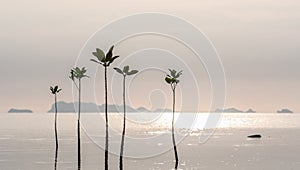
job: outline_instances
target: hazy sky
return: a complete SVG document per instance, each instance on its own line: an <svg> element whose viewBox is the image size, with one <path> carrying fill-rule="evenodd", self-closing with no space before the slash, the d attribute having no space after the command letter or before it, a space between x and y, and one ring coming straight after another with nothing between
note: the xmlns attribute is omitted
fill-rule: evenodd
<svg viewBox="0 0 300 170"><path fill-rule="evenodd" d="M49 92L49 85L59 84L64 91L59 96L60 100L73 101L71 83L67 77L69 71L74 65L80 50L91 35L101 27L115 19L140 12L160 12L167 13L181 17L192 23L204 32L210 39L219 53L224 66L227 82L227 92L226 107L235 107L245 110L251 108L263 112L271 112L283 108L289 108L300 113L300 66L300 2L292 0L219 0L215 1L205 0L177 1L172 0L116 1L98 1L94 0L82 1L75 1L67 0L61 1L29 0L25 1L17 0L1 1L0 9L0 65L1 86L0 93L0 112L5 112L12 107L33 109L36 113L48 110L53 100ZM85 101L94 101L94 96L88 95L84 97ZM149 106L149 104L138 103L137 105Z"/></svg>

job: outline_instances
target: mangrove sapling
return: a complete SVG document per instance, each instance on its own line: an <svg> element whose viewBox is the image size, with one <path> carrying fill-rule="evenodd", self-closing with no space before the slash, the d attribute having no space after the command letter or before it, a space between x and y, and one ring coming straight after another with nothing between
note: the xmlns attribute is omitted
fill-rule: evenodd
<svg viewBox="0 0 300 170"><path fill-rule="evenodd" d="M84 66L81 70L79 67L74 67L76 68L71 69L70 75L69 77L73 82L75 86L78 91L78 113L77 124L78 148L78 169L82 168L81 167L81 152L80 135L80 125L81 107L81 79L89 76L85 75L86 71L87 71ZM77 85L76 81L77 79L78 83Z"/></svg>
<svg viewBox="0 0 300 170"><path fill-rule="evenodd" d="M56 146L55 153L54 169L56 170L57 166L57 162L58 150L58 141L57 126L57 93L58 93L63 89L59 89L59 88L57 85L53 87L51 86L50 85L50 90L53 95L54 93L54 99L55 115L54 127L55 135Z"/></svg>
<svg viewBox="0 0 300 170"><path fill-rule="evenodd" d="M107 85L107 69L114 60L120 56L113 56L113 52L114 46L112 46L106 54L100 49L98 48L96 48L96 52L91 53L96 57L96 59L92 59L90 60L104 67L104 72L105 82L104 80L105 86L105 170L108 170L108 159L109 143L108 138L109 140L108 127L108 109L107 104L108 106Z"/></svg>
<svg viewBox="0 0 300 170"><path fill-rule="evenodd" d="M170 75L168 75L165 77L165 81L169 84L170 84L172 90L173 98L172 118L172 139L174 152L175 158L175 165L174 169L177 170L178 168L178 156L176 144L175 138L174 125L175 107L175 92L177 84L180 82L178 79L182 74L182 71L179 71L177 74L177 71L172 69L169 69L170 73Z"/></svg>
<svg viewBox="0 0 300 170"><path fill-rule="evenodd" d="M123 112L124 110L123 117L123 126L121 142L120 152L119 163L119 169L122 170L123 170L123 160L124 146L125 140L126 122L126 99L125 101L126 93L125 87L126 81L126 76L134 75L134 74L138 73L138 70L133 70L129 71L129 66L124 66L123 70L122 70L118 68L114 68L116 71L122 75L123 75Z"/></svg>

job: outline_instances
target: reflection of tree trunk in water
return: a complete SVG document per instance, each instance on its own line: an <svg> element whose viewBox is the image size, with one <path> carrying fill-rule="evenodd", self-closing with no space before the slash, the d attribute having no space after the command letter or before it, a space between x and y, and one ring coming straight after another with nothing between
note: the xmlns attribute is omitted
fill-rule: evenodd
<svg viewBox="0 0 300 170"><path fill-rule="evenodd" d="M57 168L57 162L58 150L58 146L56 146L55 155L55 157L54 170L58 169Z"/></svg>
<svg viewBox="0 0 300 170"><path fill-rule="evenodd" d="M172 125L172 138L174 150L175 158L176 163L175 161L175 168L173 169L177 170L178 166L178 158L176 145L174 131L174 122L175 106L175 87L173 90L173 110Z"/></svg>
<svg viewBox="0 0 300 170"><path fill-rule="evenodd" d="M108 112L107 105L107 66L105 66L105 118L106 128L105 143L105 170L108 170L108 150L109 146L108 141L109 136L108 135L108 115L107 110Z"/></svg>
<svg viewBox="0 0 300 170"><path fill-rule="evenodd" d="M78 126L77 124L78 132L78 170L81 169L81 148L80 144L81 146L80 141L80 122L78 119Z"/></svg>
<svg viewBox="0 0 300 170"><path fill-rule="evenodd" d="M123 160L124 144L125 138L126 122L126 110L125 95L125 75L123 78L123 109L124 113L123 118L123 129L122 133L121 146L120 154L119 163L119 169L122 170L123 170Z"/></svg>
<svg viewBox="0 0 300 170"><path fill-rule="evenodd" d="M79 78L79 94L78 109L78 121L77 128L78 144L78 170L82 169L81 168L81 150L80 135L80 117L81 101L81 81Z"/></svg>
<svg viewBox="0 0 300 170"><path fill-rule="evenodd" d="M57 162L58 150L58 142L57 127L57 98L55 93L55 126L54 124L55 128L55 138L56 142L55 157L54 170L56 170L57 166Z"/></svg>

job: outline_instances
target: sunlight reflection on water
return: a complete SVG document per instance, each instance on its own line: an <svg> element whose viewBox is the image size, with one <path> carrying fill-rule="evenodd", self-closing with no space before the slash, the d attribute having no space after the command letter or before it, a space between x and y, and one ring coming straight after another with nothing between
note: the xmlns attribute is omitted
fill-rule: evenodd
<svg viewBox="0 0 300 170"><path fill-rule="evenodd" d="M300 128L300 114L288 114L266 113L223 113L221 119L218 124L216 128ZM204 128L210 114L216 114L214 113L197 113L197 119L193 125L188 124L184 125L180 124L181 125L174 125L178 128L204 129ZM153 124L157 125L161 125L166 127L170 127L170 123L172 119L172 113L163 113L159 119ZM146 118L140 115L136 115L129 117L134 119L137 123L140 116ZM176 113L175 120L178 118L179 113ZM194 113L184 113L187 114L196 114Z"/></svg>

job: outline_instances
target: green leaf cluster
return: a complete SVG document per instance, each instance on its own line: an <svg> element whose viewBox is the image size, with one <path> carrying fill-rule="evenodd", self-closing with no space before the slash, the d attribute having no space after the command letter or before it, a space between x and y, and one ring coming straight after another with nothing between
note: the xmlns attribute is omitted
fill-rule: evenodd
<svg viewBox="0 0 300 170"><path fill-rule="evenodd" d="M172 88L174 85L174 89L175 87L180 81L178 78L182 75L182 71L177 72L177 71L173 69L169 69L170 73L171 74L168 74L165 78L165 80L167 83L172 85Z"/></svg>
<svg viewBox="0 0 300 170"><path fill-rule="evenodd" d="M53 87L51 86L50 85L50 90L52 94L56 94L60 92L62 89L59 89L59 87L57 85Z"/></svg>
<svg viewBox="0 0 300 170"><path fill-rule="evenodd" d="M71 74L69 77L73 82L75 78L79 80L80 79L84 77L90 77L84 74L88 71L84 68L86 67L82 67L81 69L78 67L74 67L76 68L71 69L70 75Z"/></svg>
<svg viewBox="0 0 300 170"><path fill-rule="evenodd" d="M127 76L133 75L139 72L137 71L139 70L133 70L129 71L129 66L127 66L129 65L125 66L124 65L123 70L119 68L115 67L114 70L116 70L116 71L124 76L125 76L129 75Z"/></svg>
<svg viewBox="0 0 300 170"><path fill-rule="evenodd" d="M106 67L108 67L115 59L119 57L120 56L113 56L113 52L114 46L112 46L106 54L100 49L98 48L96 48L96 51L92 53L97 59L98 60L94 59L92 59L90 60L96 63L100 64Z"/></svg>

